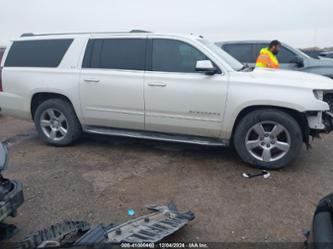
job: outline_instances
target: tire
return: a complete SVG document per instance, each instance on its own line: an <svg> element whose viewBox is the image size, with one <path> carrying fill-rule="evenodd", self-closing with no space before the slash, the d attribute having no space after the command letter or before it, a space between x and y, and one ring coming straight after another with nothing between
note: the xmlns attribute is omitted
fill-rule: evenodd
<svg viewBox="0 0 333 249"><path fill-rule="evenodd" d="M62 99L56 98L52 98L54 99L49 99L39 105L36 110L34 117L34 121L35 125L40 137L45 143L56 146L64 146L69 145L78 139L81 135L82 131L80 123L72 106L68 101Z"/></svg>
<svg viewBox="0 0 333 249"><path fill-rule="evenodd" d="M241 119L235 130L233 141L236 151L243 161L256 168L272 170L283 168L290 164L299 155L303 142L303 138L301 128L295 119L287 113L276 109L260 109L249 113Z"/></svg>

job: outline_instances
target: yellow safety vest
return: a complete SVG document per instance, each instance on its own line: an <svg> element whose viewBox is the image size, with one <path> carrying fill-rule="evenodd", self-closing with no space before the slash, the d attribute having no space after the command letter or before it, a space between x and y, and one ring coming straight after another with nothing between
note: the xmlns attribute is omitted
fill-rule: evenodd
<svg viewBox="0 0 333 249"><path fill-rule="evenodd" d="M256 62L256 67L260 67L277 69L280 68L279 62L277 58L269 49L270 48L262 48Z"/></svg>

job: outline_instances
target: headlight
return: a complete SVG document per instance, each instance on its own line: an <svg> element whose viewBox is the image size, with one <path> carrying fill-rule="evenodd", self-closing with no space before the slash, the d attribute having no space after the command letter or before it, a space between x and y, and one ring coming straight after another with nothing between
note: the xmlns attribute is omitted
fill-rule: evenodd
<svg viewBox="0 0 333 249"><path fill-rule="evenodd" d="M313 91L315 98L317 98L319 100L323 101L324 93L324 91L322 90L313 90Z"/></svg>

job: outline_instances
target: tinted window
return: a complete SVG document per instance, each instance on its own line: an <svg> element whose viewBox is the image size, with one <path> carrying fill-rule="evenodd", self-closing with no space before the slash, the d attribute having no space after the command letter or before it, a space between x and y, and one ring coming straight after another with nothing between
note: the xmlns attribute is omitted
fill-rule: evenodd
<svg viewBox="0 0 333 249"><path fill-rule="evenodd" d="M238 60L243 63L255 63L256 59L256 58L255 54L254 56L253 45L249 44L225 44L224 46L223 44L223 49L228 53L234 57Z"/></svg>
<svg viewBox="0 0 333 249"><path fill-rule="evenodd" d="M290 63L290 61L296 57L296 54L295 54L288 49L282 46L280 51L278 55L277 56L279 63L285 63L283 64ZM267 43L265 44L259 44L258 46L259 50L258 51L258 56L260 51L262 48L266 48L270 45Z"/></svg>
<svg viewBox="0 0 333 249"><path fill-rule="evenodd" d="M73 40L71 39L60 39L58 40L45 40L23 41L18 41L13 43L8 54L5 64L6 67L57 67L60 63L66 52Z"/></svg>
<svg viewBox="0 0 333 249"><path fill-rule="evenodd" d="M83 68L96 68L113 69L136 70L145 70L145 59L146 39L98 39L94 40L90 40L87 46L85 56L83 63Z"/></svg>
<svg viewBox="0 0 333 249"><path fill-rule="evenodd" d="M290 63L292 59L293 60L296 56L296 54L295 54L288 49L284 47L281 47L281 49L278 55L277 56L278 59L280 63Z"/></svg>
<svg viewBox="0 0 333 249"><path fill-rule="evenodd" d="M256 53L256 57L258 57L260 52L262 48L266 48L270 45L267 43L259 43L261 44L257 44L257 47L255 53Z"/></svg>
<svg viewBox="0 0 333 249"><path fill-rule="evenodd" d="M195 66L196 68L196 62L200 60L207 60L208 58L201 52L192 46L183 42L174 40L160 39L153 40L152 59L152 71L171 72L175 72L196 73Z"/></svg>

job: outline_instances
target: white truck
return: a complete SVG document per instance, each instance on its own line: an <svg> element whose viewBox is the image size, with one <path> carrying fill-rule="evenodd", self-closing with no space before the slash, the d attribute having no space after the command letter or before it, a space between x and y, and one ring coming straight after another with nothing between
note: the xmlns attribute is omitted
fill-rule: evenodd
<svg viewBox="0 0 333 249"><path fill-rule="evenodd" d="M121 33L26 34L11 42L7 48L1 61L0 98L1 113L28 120L33 120L42 140L51 145L60 146L69 145L80 137L81 132L218 146L233 145L243 161L259 168L274 169L284 167L296 158L300 152L303 143L309 145L309 137L332 129L332 120L328 105L324 100L324 95L333 91L333 80L317 75L291 71L248 68L210 42L201 37L192 35L173 35L134 31Z"/></svg>

